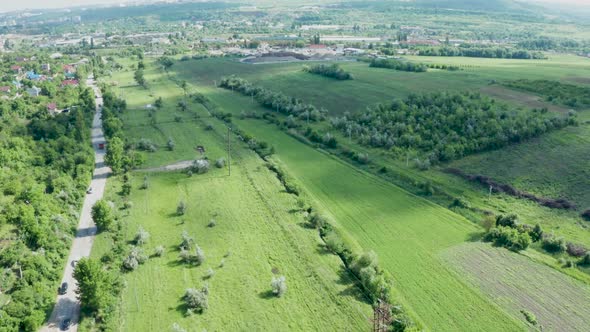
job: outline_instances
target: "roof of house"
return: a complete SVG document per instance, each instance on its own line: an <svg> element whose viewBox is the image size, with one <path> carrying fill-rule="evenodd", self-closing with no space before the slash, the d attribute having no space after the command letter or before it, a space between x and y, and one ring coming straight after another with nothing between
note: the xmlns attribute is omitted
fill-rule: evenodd
<svg viewBox="0 0 590 332"><path fill-rule="evenodd" d="M11 91L10 90L10 86L0 86L0 91L5 92Z"/></svg>
<svg viewBox="0 0 590 332"><path fill-rule="evenodd" d="M79 84L78 80L72 79L70 80L66 80L62 81L62 86L69 85L77 85Z"/></svg>
<svg viewBox="0 0 590 332"><path fill-rule="evenodd" d="M47 109L50 110L56 110L57 108L57 106L55 102L47 104Z"/></svg>
<svg viewBox="0 0 590 332"><path fill-rule="evenodd" d="M64 66L63 64L63 69L66 70L72 70L76 68L72 65L66 64Z"/></svg>
<svg viewBox="0 0 590 332"><path fill-rule="evenodd" d="M309 45L309 48L312 49L325 49L326 47L326 45L322 44L313 44Z"/></svg>
<svg viewBox="0 0 590 332"><path fill-rule="evenodd" d="M22 66L16 65L11 66L11 69L14 70L18 70L22 69Z"/></svg>

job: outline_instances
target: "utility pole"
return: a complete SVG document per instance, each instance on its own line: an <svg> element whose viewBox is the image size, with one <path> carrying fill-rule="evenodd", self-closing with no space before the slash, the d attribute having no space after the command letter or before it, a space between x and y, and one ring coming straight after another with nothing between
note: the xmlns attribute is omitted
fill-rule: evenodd
<svg viewBox="0 0 590 332"><path fill-rule="evenodd" d="M230 130L231 130L229 126L227 128L228 130L227 135L228 153L228 176L231 176L231 153L230 136Z"/></svg>

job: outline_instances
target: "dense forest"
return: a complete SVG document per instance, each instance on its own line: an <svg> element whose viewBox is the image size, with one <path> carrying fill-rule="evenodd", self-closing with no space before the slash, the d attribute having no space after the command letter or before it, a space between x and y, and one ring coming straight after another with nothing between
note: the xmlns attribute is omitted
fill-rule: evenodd
<svg viewBox="0 0 590 332"><path fill-rule="evenodd" d="M419 50L419 55L424 56L462 56L466 57L489 58L521 59L546 59L545 55L539 52L533 52L521 49L513 49L505 47L465 47L467 46L453 47L446 46L444 47L440 47L424 48Z"/></svg>
<svg viewBox="0 0 590 332"><path fill-rule="evenodd" d="M370 67L385 68L403 71L414 72L426 72L428 67L422 63L416 63L409 61L404 61L393 59L373 59L370 63Z"/></svg>
<svg viewBox="0 0 590 332"><path fill-rule="evenodd" d="M381 104L368 108L366 112L350 114L331 120L333 126L345 133L347 137L355 138L364 145L383 148L397 152L414 150L424 155L428 164L456 159L476 152L498 148L514 142L519 142L540 135L545 132L576 123L575 113L566 118L560 118L543 116L541 111L511 110L507 107L477 93L464 92L466 93L438 93L418 95L411 95L403 100L396 100L388 105Z"/></svg>
<svg viewBox="0 0 590 332"><path fill-rule="evenodd" d="M309 66L304 66L302 71L323 76L334 78L340 80L350 80L354 77L349 73L345 71L339 66L336 64L328 65L320 64Z"/></svg>
<svg viewBox="0 0 590 332"><path fill-rule="evenodd" d="M43 323L55 300L56 290L78 219L81 201L91 177L94 161L90 141L89 127L94 108L94 95L89 88L78 87L59 90L59 94L67 94L61 97L77 101L78 107L52 117L46 109L37 105L38 99L26 97L12 100L1 100L0 151L0 264L3 268L0 274L0 302L7 303L0 308L0 331L35 331Z"/></svg>
<svg viewBox="0 0 590 332"><path fill-rule="evenodd" d="M513 81L505 82L504 85L513 88L533 92L544 96L547 101L566 105L573 108L590 106L590 88L577 85L562 83L557 81L543 80L530 80L523 79Z"/></svg>

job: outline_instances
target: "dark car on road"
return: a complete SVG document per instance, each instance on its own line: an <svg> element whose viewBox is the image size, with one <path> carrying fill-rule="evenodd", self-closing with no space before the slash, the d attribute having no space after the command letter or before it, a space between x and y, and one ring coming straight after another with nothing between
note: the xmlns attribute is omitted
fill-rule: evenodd
<svg viewBox="0 0 590 332"><path fill-rule="evenodd" d="M61 286L59 287L58 291L59 295L62 295L66 294L68 288L68 284L67 282L63 282Z"/></svg>
<svg viewBox="0 0 590 332"><path fill-rule="evenodd" d="M60 326L60 329L63 331L68 331L71 325L71 319L68 318L63 320Z"/></svg>

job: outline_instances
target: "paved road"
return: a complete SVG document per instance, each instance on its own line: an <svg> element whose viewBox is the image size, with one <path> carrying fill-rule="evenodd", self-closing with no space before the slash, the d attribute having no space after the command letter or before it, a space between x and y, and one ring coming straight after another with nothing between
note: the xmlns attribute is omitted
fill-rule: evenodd
<svg viewBox="0 0 590 332"><path fill-rule="evenodd" d="M66 294L57 296L57 301L51 316L46 325L41 328L41 331L59 331L62 321L69 318L73 323L68 331L77 331L80 309L80 303L75 293L76 283L73 277L73 267L72 262L84 257L89 257L96 232L96 227L91 217L91 209L94 204L103 197L105 187L107 178L111 171L104 163L104 159L105 151L98 149L98 144L106 142L105 141L102 129L101 112L101 107L103 102L100 90L96 85L91 75L87 81L87 85L95 91L97 107L93 121L91 132L92 136L91 140L95 151L95 168L90 187L93 189L92 193L86 195L83 205L75 238L72 245L63 276L62 282L67 282L69 286Z"/></svg>

